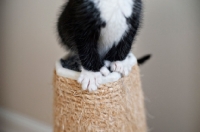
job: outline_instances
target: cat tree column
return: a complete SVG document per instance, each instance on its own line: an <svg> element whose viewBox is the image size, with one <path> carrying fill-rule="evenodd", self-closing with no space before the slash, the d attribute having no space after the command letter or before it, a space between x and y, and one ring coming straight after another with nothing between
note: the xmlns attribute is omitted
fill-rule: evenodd
<svg viewBox="0 0 200 132"><path fill-rule="evenodd" d="M101 85L97 91L93 92L83 91L80 84L76 80L80 73L66 69L62 68L59 62L56 65L56 70L54 76L54 132L147 132L146 119L145 115L144 100L143 91L142 91L140 78L139 69L137 65L133 66L131 73L126 77L120 79L120 74L116 74L114 78L112 77L108 77L103 79L105 84Z"/></svg>

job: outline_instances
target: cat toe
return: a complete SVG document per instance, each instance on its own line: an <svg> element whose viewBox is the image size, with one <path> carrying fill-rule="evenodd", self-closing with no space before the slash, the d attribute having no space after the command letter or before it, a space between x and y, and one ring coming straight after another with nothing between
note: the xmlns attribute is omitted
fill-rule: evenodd
<svg viewBox="0 0 200 132"><path fill-rule="evenodd" d="M123 69L123 66L121 62L120 61L116 61L116 62L111 63L111 70L114 72L118 72L122 73Z"/></svg>
<svg viewBox="0 0 200 132"><path fill-rule="evenodd" d="M104 67L101 68L100 71L102 75L106 76L110 74L110 72L108 68L104 66Z"/></svg>
<svg viewBox="0 0 200 132"><path fill-rule="evenodd" d="M87 90L89 85L90 85L90 81L89 78L84 78L82 82L81 81L82 85L82 89L84 90Z"/></svg>
<svg viewBox="0 0 200 132"><path fill-rule="evenodd" d="M132 69L132 65L127 64L125 61L115 61L117 62L113 62L111 65L111 70L114 72L118 72L122 74L123 76L127 76L131 70Z"/></svg>
<svg viewBox="0 0 200 132"><path fill-rule="evenodd" d="M137 60L133 54L131 53L128 54L128 55L124 60L120 61L116 61L111 63L111 70L114 72L118 72L122 74L123 76L127 76L131 70L134 65L137 64Z"/></svg>
<svg viewBox="0 0 200 132"><path fill-rule="evenodd" d="M92 84L90 86L89 84L88 90L89 92L96 91L98 88L96 85Z"/></svg>
<svg viewBox="0 0 200 132"><path fill-rule="evenodd" d="M99 85L100 85L102 80L102 76L100 72L94 72L88 71L83 69L79 78L78 81L81 85L83 90L87 90L91 92L97 90Z"/></svg>
<svg viewBox="0 0 200 132"><path fill-rule="evenodd" d="M125 68L123 71L122 75L124 76L128 76L128 75L130 71L128 68Z"/></svg>

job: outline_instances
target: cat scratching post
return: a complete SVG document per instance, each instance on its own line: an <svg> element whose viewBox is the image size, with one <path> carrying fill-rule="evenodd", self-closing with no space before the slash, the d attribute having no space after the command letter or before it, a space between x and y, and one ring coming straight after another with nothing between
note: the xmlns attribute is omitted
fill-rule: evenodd
<svg viewBox="0 0 200 132"><path fill-rule="evenodd" d="M140 78L139 69L137 65L133 67L131 73L126 77L119 79L121 74L114 73L112 74L116 74L114 78L110 77L104 78L103 80L105 84L101 85L97 91L93 92L83 91L80 84L78 84L76 80L80 73L66 69L62 68L58 61L56 65L56 71L54 75L54 132L146 132L147 130L145 114L144 103L143 91L142 91Z"/></svg>

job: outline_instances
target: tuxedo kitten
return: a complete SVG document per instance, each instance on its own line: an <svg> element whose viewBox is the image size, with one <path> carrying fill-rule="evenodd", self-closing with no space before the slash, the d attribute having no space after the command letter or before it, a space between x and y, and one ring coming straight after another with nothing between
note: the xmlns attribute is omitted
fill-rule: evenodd
<svg viewBox="0 0 200 132"><path fill-rule="evenodd" d="M141 0L69 0L64 6L61 14L58 20L57 27L61 43L66 49L69 53L66 59L62 60L63 65L68 58L74 58L76 67L73 68L82 72L78 80L82 85L83 90L87 90L92 91L96 90L101 83L102 75L107 76L110 72L107 67L110 67L110 70L114 72L118 72L124 75L126 75L130 72L131 68L135 63L131 58L132 54L130 53L131 47L140 25L141 17L142 4ZM81 65L81 69L79 69L79 65Z"/></svg>

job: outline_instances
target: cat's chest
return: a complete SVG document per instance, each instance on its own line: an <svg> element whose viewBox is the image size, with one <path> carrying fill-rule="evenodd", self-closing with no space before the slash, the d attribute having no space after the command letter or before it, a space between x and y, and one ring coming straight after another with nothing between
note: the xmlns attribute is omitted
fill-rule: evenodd
<svg viewBox="0 0 200 132"><path fill-rule="evenodd" d="M129 28L127 23L126 18L128 18L131 16L134 2L132 1L134 0L91 0L94 1L95 5L99 10L101 19L106 23L106 26L101 29L101 31L99 41L99 51L101 52L105 52L114 45L112 44L117 44L122 38L125 33L128 29Z"/></svg>

